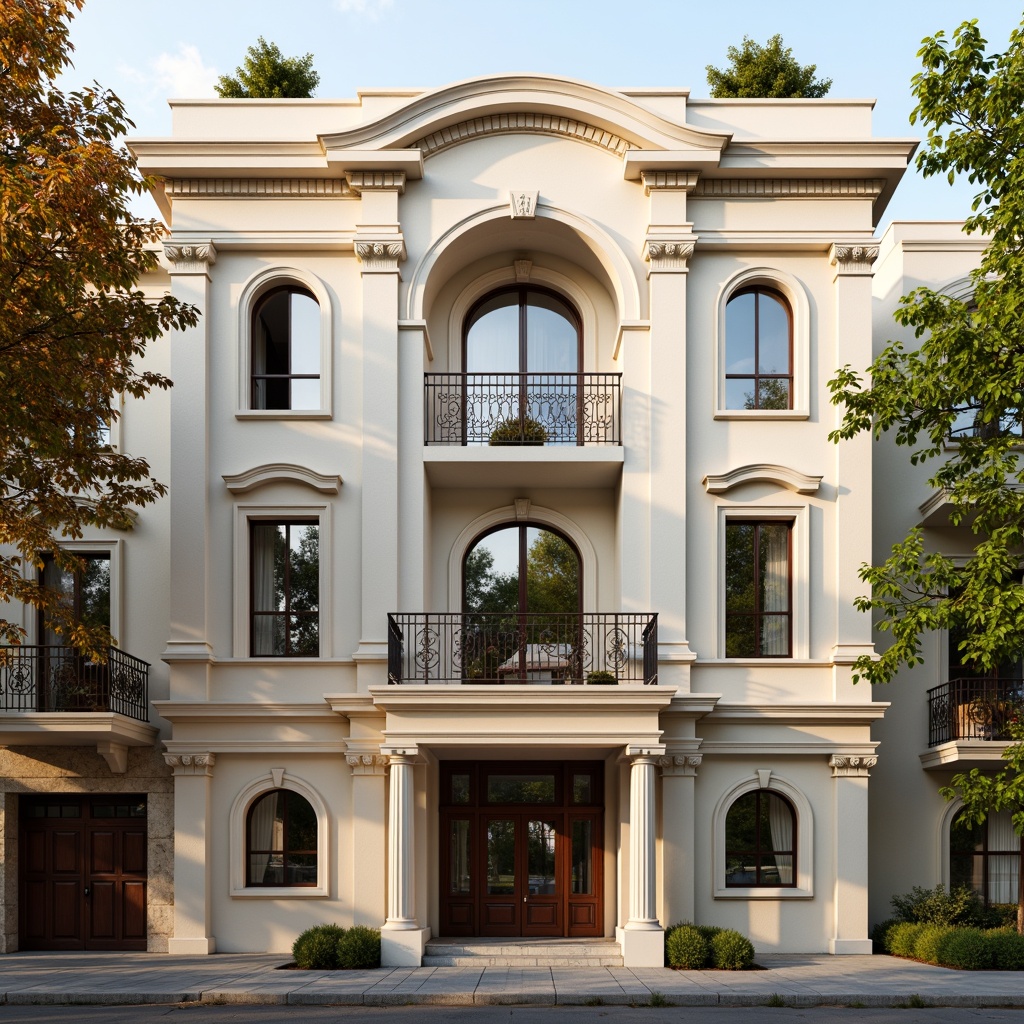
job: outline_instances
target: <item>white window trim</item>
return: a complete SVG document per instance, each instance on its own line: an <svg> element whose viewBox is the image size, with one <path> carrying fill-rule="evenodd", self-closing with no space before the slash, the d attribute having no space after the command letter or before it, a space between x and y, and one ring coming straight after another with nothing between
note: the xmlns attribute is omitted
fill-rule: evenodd
<svg viewBox="0 0 1024 1024"><path fill-rule="evenodd" d="M229 822L230 878L229 896L236 898L261 898L268 899L329 897L329 854L330 820L326 805L315 789L302 779L280 769L272 769L268 774L249 783L236 797L231 808ZM277 789L292 790L308 800L314 811L317 821L317 883L316 887L300 886L246 887L246 842L245 829L248 810L261 795Z"/></svg>
<svg viewBox="0 0 1024 1024"><path fill-rule="evenodd" d="M805 289L795 277L776 268L755 267L743 270L728 280L720 290L716 307L714 334L716 353L714 363L716 375L715 390L716 400L715 419L802 420L809 418L810 382L810 308ZM792 371L793 375L792 408L783 410L739 410L726 408L725 379L726 366L725 311L729 300L739 289L756 285L762 285L778 291L788 300L792 317Z"/></svg>
<svg viewBox="0 0 1024 1024"><path fill-rule="evenodd" d="M760 665L785 664L810 658L809 627L810 563L809 506L754 505L737 506L718 505L718 552L716 578L718 595L716 604L717 622L717 657L727 664ZM782 521L791 523L791 633L792 645L789 658L726 658L725 578L726 566L726 526L731 519L766 521Z"/></svg>
<svg viewBox="0 0 1024 1024"><path fill-rule="evenodd" d="M106 540L78 541L59 544L60 549L75 554L89 554L108 553L110 560L110 633L123 649L130 651L122 644L123 600L123 541L116 538ZM34 609L25 606L29 621L26 625L30 635L34 635L36 644L42 643L42 638L36 635L38 631L38 617ZM29 561L23 563L26 578L39 578L35 566Z"/></svg>
<svg viewBox="0 0 1024 1024"><path fill-rule="evenodd" d="M234 620L233 658L275 665L288 664L306 664L315 660L307 657L253 657L249 650L250 627L250 568L249 523L261 521L304 520L316 521L319 527L320 574L319 597L319 624L320 644L319 659L331 658L331 609L329 579L329 568L332 564L329 505L273 505L241 503L235 505L234 530L233 586Z"/></svg>
<svg viewBox="0 0 1024 1024"><path fill-rule="evenodd" d="M813 897L813 815L810 804L802 791L784 777L762 769L734 784L719 800L713 812L712 851L715 899L769 900L808 899ZM726 819L728 811L736 800L748 793L762 788L787 798L795 813L797 878L794 887L727 887L725 872L726 832Z"/></svg>
<svg viewBox="0 0 1024 1024"><path fill-rule="evenodd" d="M236 419L313 420L332 418L332 364L333 310L330 294L322 281L310 272L292 267L270 267L256 273L243 285L235 311L239 336L238 357L239 372ZM252 317L255 306L261 297L272 289L289 285L308 290L315 298L320 308L320 408L312 410L264 410L251 408Z"/></svg>

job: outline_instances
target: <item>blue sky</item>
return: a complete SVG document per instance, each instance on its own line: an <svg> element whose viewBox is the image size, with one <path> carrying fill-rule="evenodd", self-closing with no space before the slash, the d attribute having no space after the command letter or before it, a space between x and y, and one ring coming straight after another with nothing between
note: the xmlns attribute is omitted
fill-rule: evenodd
<svg viewBox="0 0 1024 1024"><path fill-rule="evenodd" d="M852 3L799 0L729 0L728 4L681 0L517 0L512 4L487 0L129 0L89 0L72 25L75 67L62 83L66 88L96 80L124 98L141 137L170 134L167 98L211 96L217 75L232 72L260 34L290 56L312 52L321 78L319 97L352 97L362 87L434 87L468 77L514 71L543 72L576 77L605 87L664 86L689 88L694 97L707 96L705 65L725 66L727 48L748 35L762 44L777 31L802 63L817 63L819 77L833 78L832 97L875 97L874 128L876 136L921 136L907 121L913 106L909 80L920 67L916 54L923 36L952 30L964 20L977 17L991 50L999 51L1023 16L1021 0L856 0ZM911 171L899 189L884 219L959 219L968 213L973 190L967 182L925 181Z"/></svg>

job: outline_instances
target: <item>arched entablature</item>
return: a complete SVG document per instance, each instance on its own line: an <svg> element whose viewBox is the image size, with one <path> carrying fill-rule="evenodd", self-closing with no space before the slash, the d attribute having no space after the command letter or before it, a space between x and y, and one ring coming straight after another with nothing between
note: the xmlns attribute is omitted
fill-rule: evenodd
<svg viewBox="0 0 1024 1024"><path fill-rule="evenodd" d="M575 546L581 559L583 584L582 604L585 610L598 610L598 562L595 548L585 531L573 520L559 512L518 498L512 505L500 507L478 516L463 529L453 544L449 555L448 570L448 610L454 612L462 612L463 582L463 565L467 552L481 535L498 526L515 524L526 520L533 525L549 527L567 537Z"/></svg>
<svg viewBox="0 0 1024 1024"><path fill-rule="evenodd" d="M244 493L268 485L278 483L291 483L303 485L321 493L336 494L340 491L342 480L339 475L322 474L301 465L284 463L273 463L257 466L238 474L224 474L223 478L228 491L237 494Z"/></svg>
<svg viewBox="0 0 1024 1024"><path fill-rule="evenodd" d="M410 321L423 321L429 318L433 301L440 290L460 270L483 256L508 250L510 273L512 257L523 252L523 246L518 236L525 221L517 221L517 241L504 242L505 230L510 223L508 203L490 206L457 222L435 240L413 269L406 292L404 318ZM601 281L612 297L619 322L640 320L643 316L641 294L636 269L611 235L590 221L572 212L542 202L537 205L535 225L558 224L571 240L581 246L581 254L600 271ZM546 240L541 238L542 231L538 230L538 250L546 251ZM573 290L563 289L567 297L575 301ZM538 267L531 271L531 277L542 270ZM571 259L571 253L559 253Z"/></svg>
<svg viewBox="0 0 1024 1024"><path fill-rule="evenodd" d="M732 135L675 124L623 94L569 78L545 75L515 74L468 79L424 93L377 120L342 132L320 135L320 140L326 151L420 149L425 157L456 144L486 135L531 132L565 136L589 145L598 145L620 159L627 150L688 151L696 163L716 163Z"/></svg>
<svg viewBox="0 0 1024 1024"><path fill-rule="evenodd" d="M822 477L808 475L792 468L776 464L758 463L741 466L722 474L709 474L702 479L707 492L713 494L720 494L747 483L758 482L772 483L789 489L800 494L816 494L821 484Z"/></svg>

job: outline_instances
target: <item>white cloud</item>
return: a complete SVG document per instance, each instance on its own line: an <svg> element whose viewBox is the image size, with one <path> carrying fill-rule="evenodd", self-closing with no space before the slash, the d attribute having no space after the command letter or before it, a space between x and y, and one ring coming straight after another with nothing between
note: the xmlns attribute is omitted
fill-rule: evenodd
<svg viewBox="0 0 1024 1024"><path fill-rule="evenodd" d="M148 88L149 93L163 98L200 98L214 95L214 85L219 76L217 70L204 64L199 49L195 45L181 44L177 53L160 53L146 70L125 66L121 68L122 73L131 80Z"/></svg>
<svg viewBox="0 0 1024 1024"><path fill-rule="evenodd" d="M386 10L393 6L393 0L335 0L335 6L341 12L367 17L372 20L376 20Z"/></svg>

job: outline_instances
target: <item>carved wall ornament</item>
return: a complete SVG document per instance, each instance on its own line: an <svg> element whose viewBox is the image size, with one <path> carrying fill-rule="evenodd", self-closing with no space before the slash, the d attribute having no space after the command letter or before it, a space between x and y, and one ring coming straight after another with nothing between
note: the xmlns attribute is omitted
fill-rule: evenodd
<svg viewBox="0 0 1024 1024"><path fill-rule="evenodd" d="M172 768L175 775L212 775L212 770L216 760L216 755L210 751L206 753L182 754L175 754L165 753L163 757L167 765Z"/></svg>
<svg viewBox="0 0 1024 1024"><path fill-rule="evenodd" d="M832 265L837 267L838 274L872 274L872 266L878 256L879 247L875 245L852 244L854 245L834 244L831 248L829 258Z"/></svg>
<svg viewBox="0 0 1024 1024"><path fill-rule="evenodd" d="M531 499L527 498L515 498L514 504L517 520L525 520L529 518L530 511Z"/></svg>
<svg viewBox="0 0 1024 1024"><path fill-rule="evenodd" d="M829 765L832 769L833 777L869 777L870 769L876 765L878 758L874 755L842 755L832 754L829 760Z"/></svg>
<svg viewBox="0 0 1024 1024"><path fill-rule="evenodd" d="M659 760L663 777L695 777L702 762L703 754L688 753L662 756Z"/></svg>
<svg viewBox="0 0 1024 1024"><path fill-rule="evenodd" d="M535 219L539 194L537 190L515 190L510 192L510 215L512 219Z"/></svg>
<svg viewBox="0 0 1024 1024"><path fill-rule="evenodd" d="M346 180L353 193L359 194L365 191L396 191L400 194L404 194L406 183L406 172L402 170L367 170L363 171L344 171Z"/></svg>
<svg viewBox="0 0 1024 1024"><path fill-rule="evenodd" d="M389 240L357 241L354 246L357 257L363 265L363 271L375 271L394 272L398 270L398 265L406 259L406 249L404 240L400 239Z"/></svg>
<svg viewBox="0 0 1024 1024"><path fill-rule="evenodd" d="M529 281L533 264L531 260L523 258L513 261L516 283L525 283Z"/></svg>
<svg viewBox="0 0 1024 1024"><path fill-rule="evenodd" d="M164 185L166 194L172 198L189 198L193 199L214 198L356 198L356 194L344 179L309 179L237 178L202 178L198 179L166 179Z"/></svg>
<svg viewBox="0 0 1024 1024"><path fill-rule="evenodd" d="M528 111L491 114L448 126L415 141L410 148L422 150L424 159L471 139L497 134L539 134L561 136L599 147L620 156L637 147L624 139L597 126L573 119L545 113Z"/></svg>
<svg viewBox="0 0 1024 1024"><path fill-rule="evenodd" d="M693 254L695 246L695 240L665 241L659 241L649 240L645 242L643 256L650 264L649 272L670 271L687 271L689 261Z"/></svg>
<svg viewBox="0 0 1024 1024"><path fill-rule="evenodd" d="M216 250L212 242L186 243L164 242L164 255L172 263L172 273L205 273L216 261Z"/></svg>

